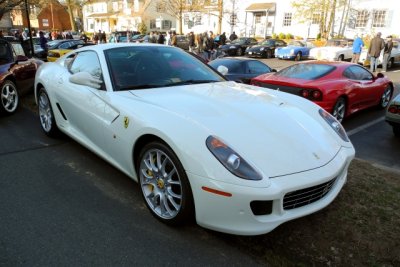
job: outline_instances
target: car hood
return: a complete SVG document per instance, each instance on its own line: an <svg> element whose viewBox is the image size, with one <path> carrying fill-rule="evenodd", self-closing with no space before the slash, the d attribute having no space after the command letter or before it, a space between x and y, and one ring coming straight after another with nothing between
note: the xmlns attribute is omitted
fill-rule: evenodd
<svg viewBox="0 0 400 267"><path fill-rule="evenodd" d="M262 48L267 48L270 46L260 45L253 45L255 46L251 46L248 50L253 51L257 51L261 49Z"/></svg>
<svg viewBox="0 0 400 267"><path fill-rule="evenodd" d="M277 49L277 51L284 52L288 52L293 49L298 49L302 47L296 46L288 46L286 47L282 47Z"/></svg>
<svg viewBox="0 0 400 267"><path fill-rule="evenodd" d="M229 48L233 46L237 48L241 46L242 45L236 44L226 44L228 45L223 45L219 48L224 49L231 49Z"/></svg>
<svg viewBox="0 0 400 267"><path fill-rule="evenodd" d="M169 112L171 121L176 116L184 116L190 127L182 126L186 130L204 133L204 143L207 136L212 135L219 137L245 159L252 163L268 177L273 177L305 171L323 166L333 159L341 147L340 139L329 127L318 113L319 107L309 101L289 94L231 82L222 82L218 83L172 87L131 91L131 97L147 103L153 107L153 112ZM154 109L155 105L159 109Z"/></svg>

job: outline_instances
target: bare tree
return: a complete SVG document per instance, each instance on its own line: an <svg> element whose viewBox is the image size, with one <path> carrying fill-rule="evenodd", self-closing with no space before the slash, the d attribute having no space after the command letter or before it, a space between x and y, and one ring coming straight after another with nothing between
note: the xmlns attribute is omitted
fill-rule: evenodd
<svg viewBox="0 0 400 267"><path fill-rule="evenodd" d="M322 38L328 39L329 35L332 31L334 24L336 12L338 8L346 7L347 1L343 0L297 0L292 2L292 6L297 10L296 14L297 19L301 22L308 22L312 20L317 17L319 22L320 33Z"/></svg>

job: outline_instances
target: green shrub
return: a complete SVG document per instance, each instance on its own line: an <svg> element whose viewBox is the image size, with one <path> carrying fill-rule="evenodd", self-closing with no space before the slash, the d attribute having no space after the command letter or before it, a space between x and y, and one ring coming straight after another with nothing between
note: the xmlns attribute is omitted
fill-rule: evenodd
<svg viewBox="0 0 400 267"><path fill-rule="evenodd" d="M147 32L147 27L145 23L141 22L138 26L138 31L142 34L146 34Z"/></svg>
<svg viewBox="0 0 400 267"><path fill-rule="evenodd" d="M279 37L278 35L279 39L285 39L286 35L283 33L279 33Z"/></svg>
<svg viewBox="0 0 400 267"><path fill-rule="evenodd" d="M293 39L293 35L289 33L287 33L285 37L285 39Z"/></svg>

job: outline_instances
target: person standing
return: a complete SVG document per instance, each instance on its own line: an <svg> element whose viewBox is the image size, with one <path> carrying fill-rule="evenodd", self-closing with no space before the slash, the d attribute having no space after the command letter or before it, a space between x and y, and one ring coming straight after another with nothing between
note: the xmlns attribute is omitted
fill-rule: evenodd
<svg viewBox="0 0 400 267"><path fill-rule="evenodd" d="M382 66L382 72L386 72L387 68L388 60L390 59L390 55L393 47L392 36L388 36L387 38L387 42L385 43L384 50Z"/></svg>
<svg viewBox="0 0 400 267"><path fill-rule="evenodd" d="M358 63L362 49L364 45L364 43L361 37L357 35L356 35L355 39L353 43L353 47L352 51L353 53L351 61L353 63Z"/></svg>
<svg viewBox="0 0 400 267"><path fill-rule="evenodd" d="M189 42L189 52L194 52L195 46L195 37L193 32L192 30L189 34L188 38Z"/></svg>
<svg viewBox="0 0 400 267"><path fill-rule="evenodd" d="M43 50L47 52L47 40L42 31L39 31L39 40L40 46Z"/></svg>
<svg viewBox="0 0 400 267"><path fill-rule="evenodd" d="M177 32L173 31L171 37L171 46L173 46L177 47L177 38L176 33Z"/></svg>
<svg viewBox="0 0 400 267"><path fill-rule="evenodd" d="M385 45L384 41L381 37L381 32L378 32L375 37L371 40L368 51L368 55L370 56L370 71L372 72L376 71L378 63L378 59L380 55L382 50L384 49Z"/></svg>
<svg viewBox="0 0 400 267"><path fill-rule="evenodd" d="M226 43L226 36L224 31L220 36L219 43L219 45L225 45Z"/></svg>
<svg viewBox="0 0 400 267"><path fill-rule="evenodd" d="M238 38L236 34L235 35L235 31L233 31L233 32L230 36L229 38L231 42L236 39Z"/></svg>

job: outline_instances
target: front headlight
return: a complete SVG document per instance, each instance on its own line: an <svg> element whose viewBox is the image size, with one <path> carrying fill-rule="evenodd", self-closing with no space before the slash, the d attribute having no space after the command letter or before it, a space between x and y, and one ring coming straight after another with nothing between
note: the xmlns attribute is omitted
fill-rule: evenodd
<svg viewBox="0 0 400 267"><path fill-rule="evenodd" d="M229 49L236 49L236 46L230 46Z"/></svg>
<svg viewBox="0 0 400 267"><path fill-rule="evenodd" d="M294 49L291 49L290 51L290 55L294 55Z"/></svg>
<svg viewBox="0 0 400 267"><path fill-rule="evenodd" d="M348 142L350 141L342 125L330 114L324 110L323 109L319 109L319 113L321 116L331 127L341 138L343 140L346 142Z"/></svg>
<svg viewBox="0 0 400 267"><path fill-rule="evenodd" d="M262 180L262 175L258 172L249 164L237 153L232 149L220 140L213 136L209 136L206 141L207 147L213 155L217 158L219 162L233 174L238 177L249 180Z"/></svg>
<svg viewBox="0 0 400 267"><path fill-rule="evenodd" d="M262 47L261 46L260 51L262 51L266 48L264 47Z"/></svg>

